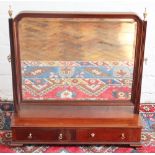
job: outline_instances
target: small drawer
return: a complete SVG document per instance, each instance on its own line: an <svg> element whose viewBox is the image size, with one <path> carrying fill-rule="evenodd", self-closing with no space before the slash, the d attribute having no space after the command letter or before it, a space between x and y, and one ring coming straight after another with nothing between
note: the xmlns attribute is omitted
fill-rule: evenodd
<svg viewBox="0 0 155 155"><path fill-rule="evenodd" d="M82 128L77 130L77 138L76 136L77 141L82 142L100 142L128 142L133 141L131 142L136 142L140 141L140 129L132 129L116 128Z"/></svg>
<svg viewBox="0 0 155 155"><path fill-rule="evenodd" d="M12 132L13 140L20 141L53 141L57 142L62 141L67 141L72 139L71 132L72 134L72 131L63 129L55 129L51 128L53 129L43 128L13 128ZM73 135L75 135L74 133Z"/></svg>

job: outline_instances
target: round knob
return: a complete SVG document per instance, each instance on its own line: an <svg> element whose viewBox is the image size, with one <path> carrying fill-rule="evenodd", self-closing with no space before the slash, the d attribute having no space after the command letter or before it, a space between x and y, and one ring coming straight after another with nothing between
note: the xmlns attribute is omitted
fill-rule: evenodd
<svg viewBox="0 0 155 155"><path fill-rule="evenodd" d="M124 132L123 134L122 132L121 137L122 140L126 138Z"/></svg>
<svg viewBox="0 0 155 155"><path fill-rule="evenodd" d="M29 133L28 138L28 139L32 139L32 133Z"/></svg>
<svg viewBox="0 0 155 155"><path fill-rule="evenodd" d="M60 133L58 139L61 140L63 139L63 135L64 134Z"/></svg>
<svg viewBox="0 0 155 155"><path fill-rule="evenodd" d="M8 62L11 62L11 55L9 55L7 56Z"/></svg>
<svg viewBox="0 0 155 155"><path fill-rule="evenodd" d="M90 135L93 139L95 137L95 133L91 133Z"/></svg>

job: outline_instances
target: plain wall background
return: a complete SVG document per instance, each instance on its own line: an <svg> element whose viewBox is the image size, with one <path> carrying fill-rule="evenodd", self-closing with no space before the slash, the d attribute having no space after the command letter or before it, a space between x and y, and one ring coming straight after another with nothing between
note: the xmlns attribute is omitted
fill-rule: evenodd
<svg viewBox="0 0 155 155"><path fill-rule="evenodd" d="M21 11L27 10L34 11L77 11L88 12L86 11L93 12L134 12L138 14L143 19L143 13L145 8L147 8L148 15L147 20L148 21L146 41L145 54L145 58L149 59L148 60L146 65L144 62L143 78L142 85L142 89L141 102L150 103L155 103L155 0L133 0L135 1L129 0L49 0L51 1L44 0L40 1L30 0L25 1L19 0L7 1L1 0L0 3L0 98L5 99L12 100L12 88L11 69L10 64L7 59L10 52L9 40L8 17L9 19L8 13L9 5L11 5L13 10L13 17Z"/></svg>

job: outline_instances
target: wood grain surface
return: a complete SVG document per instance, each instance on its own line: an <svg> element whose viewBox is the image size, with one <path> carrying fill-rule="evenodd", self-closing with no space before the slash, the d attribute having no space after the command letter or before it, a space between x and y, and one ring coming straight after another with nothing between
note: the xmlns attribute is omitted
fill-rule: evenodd
<svg viewBox="0 0 155 155"><path fill-rule="evenodd" d="M97 61L106 60L111 61L120 60L133 60L134 58L135 47L136 23L134 20L129 19L124 20L118 19L102 19L92 18L94 19L86 18L85 19L79 18L37 18L29 17L27 18L23 18L19 23L19 36L21 59L24 60L36 60L61 61Z"/></svg>
<svg viewBox="0 0 155 155"><path fill-rule="evenodd" d="M141 131L142 127L138 113L139 109L141 84L143 63L146 27L146 21L142 21L137 15L131 14L105 14L101 15L85 14L81 15L75 14L23 13L15 17L15 19L9 19L11 53L11 59L13 75L13 86L15 106L16 114L15 112L12 118L12 145L33 144L114 144L122 144L139 145L140 143ZM87 60L85 61L100 60L130 60L134 57L134 71L131 103L134 103L130 106L118 105L112 106L108 105L100 106L94 106L90 103L86 106L59 106L61 101L56 101L55 104L60 103L57 105L39 104L33 104L33 101L28 102L22 103L21 87L22 83L21 72L21 68L20 64L21 60L31 60L70 61ZM102 20L101 17L109 18L122 18L118 22L112 21ZM130 19L134 19L127 22L121 21L123 17ZM50 17L65 17L65 19L61 18L53 21ZM89 139L93 132L96 136L94 140ZM128 29L133 30L131 34L126 26L122 26L126 23L130 28ZM51 135L52 129L56 129L55 135ZM72 18L70 22L66 21L68 16ZM64 139L59 138L60 134L64 134ZM136 37L131 38L135 34L136 26L137 28ZM81 17L85 18L86 22L82 21ZM137 24L133 24L133 20L137 21ZM133 49L136 41L136 50ZM84 101L79 101L82 105ZM55 136L59 140L55 141ZM74 17L80 17L78 20ZM100 17L100 19L95 19L96 17ZM90 19L86 20L88 16ZM134 52L135 50L135 59L134 56ZM111 28L110 25L114 25ZM129 26L130 24L133 28ZM132 44L132 46L127 45ZM54 136L50 139L48 138Z"/></svg>

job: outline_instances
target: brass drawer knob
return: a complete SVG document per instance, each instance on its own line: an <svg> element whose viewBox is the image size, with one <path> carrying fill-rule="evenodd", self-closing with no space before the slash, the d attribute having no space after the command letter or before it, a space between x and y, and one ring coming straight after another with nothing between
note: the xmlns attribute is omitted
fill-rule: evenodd
<svg viewBox="0 0 155 155"><path fill-rule="evenodd" d="M28 138L28 139L32 139L32 133L29 133Z"/></svg>
<svg viewBox="0 0 155 155"><path fill-rule="evenodd" d="M90 135L93 139L95 137L95 133L91 133Z"/></svg>
<svg viewBox="0 0 155 155"><path fill-rule="evenodd" d="M63 135L64 134L60 133L58 139L61 140L63 139Z"/></svg>
<svg viewBox="0 0 155 155"><path fill-rule="evenodd" d="M126 138L124 133L121 134L121 139L124 140Z"/></svg>

